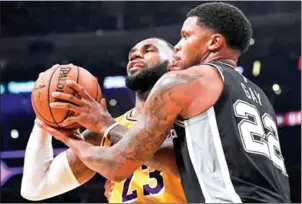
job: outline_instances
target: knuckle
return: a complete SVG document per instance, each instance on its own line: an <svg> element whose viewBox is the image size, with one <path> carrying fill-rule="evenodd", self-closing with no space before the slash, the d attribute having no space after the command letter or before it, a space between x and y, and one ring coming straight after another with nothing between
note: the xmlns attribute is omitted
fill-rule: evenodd
<svg viewBox="0 0 302 204"><path fill-rule="evenodd" d="M68 95L68 98L69 100L73 100L74 102L75 98L73 95Z"/></svg>
<svg viewBox="0 0 302 204"><path fill-rule="evenodd" d="M85 89L82 87L80 87L80 91L81 93L85 93Z"/></svg>

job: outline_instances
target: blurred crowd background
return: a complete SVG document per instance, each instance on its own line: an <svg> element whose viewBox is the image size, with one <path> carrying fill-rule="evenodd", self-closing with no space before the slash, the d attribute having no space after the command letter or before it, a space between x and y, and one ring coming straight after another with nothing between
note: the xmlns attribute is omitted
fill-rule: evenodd
<svg viewBox="0 0 302 204"><path fill-rule="evenodd" d="M0 54L1 91L1 202L28 202L20 196L20 187L25 147L32 128L35 116L31 104L31 89L39 73L57 63L61 64L72 63L86 68L98 78L112 116L118 116L134 106L134 94L125 87L124 78L126 74L127 55L128 51L135 43L146 38L155 36L163 38L175 45L180 38L180 28L187 12L202 2L104 2L16 2L1 2L1 31ZM254 31L250 49L240 60L238 68L244 75L262 88L270 99L278 115L279 133L283 155L290 178L292 202L301 202L301 2L283 2L279 1L269 2L257 2L229 2L242 9L251 22ZM57 197L42 202L107 202L103 196L104 188L104 179L98 175L80 188ZM67 147L55 140L53 142L56 154Z"/></svg>

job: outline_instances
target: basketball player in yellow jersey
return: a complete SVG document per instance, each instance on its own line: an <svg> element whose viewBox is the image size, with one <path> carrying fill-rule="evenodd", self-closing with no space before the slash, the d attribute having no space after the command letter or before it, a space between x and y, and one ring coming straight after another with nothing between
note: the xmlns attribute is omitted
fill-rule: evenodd
<svg viewBox="0 0 302 204"><path fill-rule="evenodd" d="M120 182L116 182L106 181L114 186L110 189L105 187L108 201L111 203L138 202L155 203L182 203L186 202L186 198L182 189L181 182L175 165L175 161L173 157L169 157L165 158L156 158L164 162L164 164L155 166L162 171L157 170L145 165L142 166L138 169L129 177L125 180ZM170 52L173 53L173 46L161 39L155 38L142 41L132 48L129 53L129 62L127 68L126 86L130 89L136 92L136 101L135 108L127 112L115 120L126 127L131 128L136 121L144 106L145 100L147 99L149 92L160 77L167 72L167 60L163 60L169 58L167 51L164 52L164 49L170 49ZM168 147L173 148L172 140L176 133L171 129L164 144ZM105 146L110 146L110 140L104 137L103 144Z"/></svg>
<svg viewBox="0 0 302 204"><path fill-rule="evenodd" d="M53 133L49 134L43 129L35 125L29 139L26 150L21 190L21 195L28 200L42 200L59 195L78 187L92 178L96 172L86 167L71 149L63 152L54 158L51 142ZM180 180L173 155L173 144L170 136L164 143L157 156L156 155L147 163L148 167L144 165L135 171L136 172L124 181L114 183L114 187L112 192L110 192L109 202L119 203L124 202L168 202L181 203L186 202L186 198L182 189ZM167 63L174 55L173 46L161 39L155 38L142 41L132 48L129 53L129 62L127 66L127 74L126 83L127 87L136 92L136 101L135 108L117 119L120 122L127 127L131 127L143 109L144 104L150 90L157 81L167 70ZM112 134L101 142L102 137L96 133L87 130L82 133L83 137L86 141L95 145L109 145L118 142L121 138L118 133L119 129L115 128L112 132L116 131L116 135ZM67 131L56 129L61 134L65 134ZM156 169L150 169L151 166Z"/></svg>
<svg viewBox="0 0 302 204"><path fill-rule="evenodd" d="M111 203L137 202L156 203L182 203L186 202L185 196L180 183L180 179L177 174L171 173L172 169L169 172L169 169L161 171L159 171L145 165L135 171L130 177L125 180L121 182L117 182L107 181L112 188L105 187L106 192L105 194L110 204ZM135 109L132 109L115 120L126 127L131 128L137 119L136 120L135 113ZM166 144L172 142L173 137L175 133L172 129L167 137ZM104 146L109 146L110 142L108 139L103 140ZM171 168L176 168L172 166Z"/></svg>

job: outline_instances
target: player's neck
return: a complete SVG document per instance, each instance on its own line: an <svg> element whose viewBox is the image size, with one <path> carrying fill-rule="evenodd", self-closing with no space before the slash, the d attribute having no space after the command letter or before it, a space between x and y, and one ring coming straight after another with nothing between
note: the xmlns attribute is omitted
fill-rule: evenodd
<svg viewBox="0 0 302 204"><path fill-rule="evenodd" d="M201 63L208 63L214 61L220 61L230 65L234 67L236 67L237 66L238 58L240 54L236 51L232 50L222 50L224 51L209 54L205 59L203 59Z"/></svg>
<svg viewBox="0 0 302 204"><path fill-rule="evenodd" d="M140 114L141 114L143 109L148 96L150 92L151 91L148 91L144 92L137 92L136 95L135 110L135 117L136 117Z"/></svg>

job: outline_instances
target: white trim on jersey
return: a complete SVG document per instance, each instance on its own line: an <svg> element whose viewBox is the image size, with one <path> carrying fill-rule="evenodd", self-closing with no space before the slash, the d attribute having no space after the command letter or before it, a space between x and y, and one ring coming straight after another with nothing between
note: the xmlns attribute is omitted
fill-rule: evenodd
<svg viewBox="0 0 302 204"><path fill-rule="evenodd" d="M242 202L235 190L231 180L228 167L222 146L217 124L214 108L212 106L209 110L190 119L182 121L177 120L175 124L185 128L185 134L189 156L196 176L204 197L206 203L219 202L225 202L240 203Z"/></svg>
<svg viewBox="0 0 302 204"><path fill-rule="evenodd" d="M198 120L202 120L207 118L208 117L205 111L204 113L202 113L198 115L194 116L191 118L183 120L178 120L180 119L175 120L175 122L174 123L182 127L185 127L185 125L184 121L188 121L186 122L190 124L197 122Z"/></svg>
<svg viewBox="0 0 302 204"><path fill-rule="evenodd" d="M216 119L215 112L214 108L212 106L207 112L208 117L210 126L210 130L211 130L215 147L218 156L219 164L221 169L224 182L226 186L226 191L230 194L232 199L234 203L242 203L242 202L239 196L236 192L233 185L231 180L229 171L225 156L223 149L219 132Z"/></svg>
<svg viewBox="0 0 302 204"><path fill-rule="evenodd" d="M220 74L221 77L224 83L225 80L224 79L224 76L222 72L222 67L221 69L218 65L211 63L205 63L208 65L212 66L217 69Z"/></svg>
<svg viewBox="0 0 302 204"><path fill-rule="evenodd" d="M201 175L198 172L196 165L196 160L194 152L192 145L193 145L192 138L192 136L189 128L185 128L185 132L187 144L188 152L191 159L191 162L198 180L198 182L202 191L203 195L205 199L205 203L212 203L211 198L206 188L202 178L201 179ZM182 122L186 125L184 126L189 126L189 122L188 121L184 121Z"/></svg>

